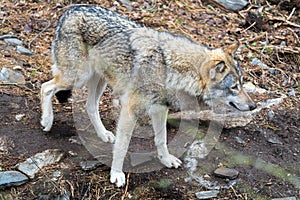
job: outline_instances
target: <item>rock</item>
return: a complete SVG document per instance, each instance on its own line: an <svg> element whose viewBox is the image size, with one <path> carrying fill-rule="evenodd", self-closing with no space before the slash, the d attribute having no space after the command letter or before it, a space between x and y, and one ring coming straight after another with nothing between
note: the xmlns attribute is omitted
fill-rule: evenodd
<svg viewBox="0 0 300 200"><path fill-rule="evenodd" d="M6 38L3 40L7 43L14 45L20 45L24 42L16 38Z"/></svg>
<svg viewBox="0 0 300 200"><path fill-rule="evenodd" d="M31 178L31 179L34 178L35 174L40 171L40 169L44 167L45 166L50 165L56 163L60 161L64 154L61 150L57 149L49 149L37 154L29 158L25 161L16 165L17 169L19 170Z"/></svg>
<svg viewBox="0 0 300 200"><path fill-rule="evenodd" d="M291 90L287 93L291 96L295 97L296 95L295 91L293 89Z"/></svg>
<svg viewBox="0 0 300 200"><path fill-rule="evenodd" d="M34 53L32 51L22 46L17 46L16 50L17 52L17 53L25 55L31 55Z"/></svg>
<svg viewBox="0 0 300 200"><path fill-rule="evenodd" d="M262 94L267 92L267 90L257 87L251 82L247 82L243 84L243 89L248 93L257 93Z"/></svg>
<svg viewBox="0 0 300 200"><path fill-rule="evenodd" d="M217 190L211 190L209 191L205 191L197 192L196 195L197 199L209 199L217 197L217 196L219 193L219 191Z"/></svg>
<svg viewBox="0 0 300 200"><path fill-rule="evenodd" d="M93 160L91 161L84 161L80 162L80 166L82 170L86 171L90 171L95 169L102 164L97 160Z"/></svg>
<svg viewBox="0 0 300 200"><path fill-rule="evenodd" d="M18 186L27 182L28 181L28 177L20 172L16 171L3 171L5 172L0 172L0 188L2 188L10 186Z"/></svg>
<svg viewBox="0 0 300 200"><path fill-rule="evenodd" d="M283 198L274 198L271 200L297 200L296 197L285 197Z"/></svg>
<svg viewBox="0 0 300 200"><path fill-rule="evenodd" d="M0 81L11 83L24 84L25 84L25 78L21 73L15 72L7 68L3 67L1 70L0 75Z"/></svg>
<svg viewBox="0 0 300 200"><path fill-rule="evenodd" d="M267 117L269 121L273 120L273 119L275 115L275 114L273 110L269 110L267 114Z"/></svg>
<svg viewBox="0 0 300 200"><path fill-rule="evenodd" d="M13 67L13 70L22 70L24 68L21 66L17 66Z"/></svg>
<svg viewBox="0 0 300 200"><path fill-rule="evenodd" d="M231 179L235 179L238 176L239 172L237 170L224 167L219 167L221 168L216 169L214 172L215 175L219 177Z"/></svg>
<svg viewBox="0 0 300 200"><path fill-rule="evenodd" d="M238 11L242 9L249 4L249 2L245 0L214 0L214 1L227 9L234 11Z"/></svg>
<svg viewBox="0 0 300 200"><path fill-rule="evenodd" d="M17 121L21 121L25 116L25 114L17 114L15 117L15 118Z"/></svg>
<svg viewBox="0 0 300 200"><path fill-rule="evenodd" d="M261 61L261 60L257 58L253 58L250 63L255 66L263 67L261 68L263 69L269 69L269 67Z"/></svg>
<svg viewBox="0 0 300 200"><path fill-rule="evenodd" d="M2 35L1 37L0 35L0 40L2 40L10 38L17 38L17 36L11 35Z"/></svg>
<svg viewBox="0 0 300 200"><path fill-rule="evenodd" d="M237 136L235 138L238 143L241 144L245 144L245 141L241 138Z"/></svg>

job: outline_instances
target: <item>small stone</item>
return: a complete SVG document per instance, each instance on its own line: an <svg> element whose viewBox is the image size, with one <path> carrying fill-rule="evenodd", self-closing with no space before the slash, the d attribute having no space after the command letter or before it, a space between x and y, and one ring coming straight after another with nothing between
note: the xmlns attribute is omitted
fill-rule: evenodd
<svg viewBox="0 0 300 200"><path fill-rule="evenodd" d="M284 144L276 137L270 137L268 139L267 137L267 141L270 143L275 144Z"/></svg>
<svg viewBox="0 0 300 200"><path fill-rule="evenodd" d="M215 175L219 177L231 179L235 179L238 176L239 172L237 170L224 167L219 167L221 168L216 169L214 172Z"/></svg>
<svg viewBox="0 0 300 200"><path fill-rule="evenodd" d="M295 97L296 95L296 94L294 90L290 90L288 93L289 95Z"/></svg>
<svg viewBox="0 0 300 200"><path fill-rule="evenodd" d="M261 60L257 58L253 58L250 63L255 66L263 67L261 68L263 69L269 69L269 67L261 61Z"/></svg>
<svg viewBox="0 0 300 200"><path fill-rule="evenodd" d="M78 154L77 153L70 150L69 152L68 150L68 154L74 157L76 157Z"/></svg>
<svg viewBox="0 0 300 200"><path fill-rule="evenodd" d="M269 110L267 114L267 117L269 121L270 121L274 118L275 114L273 110Z"/></svg>
<svg viewBox="0 0 300 200"><path fill-rule="evenodd" d="M102 164L97 160L92 160L94 161L84 161L80 162L80 166L82 169L82 170L86 171L90 171L95 169Z"/></svg>
<svg viewBox="0 0 300 200"><path fill-rule="evenodd" d="M196 195L197 199L208 199L218 197L216 196L220 193L219 192L218 190L211 190L209 191L205 191L197 192Z"/></svg>
<svg viewBox="0 0 300 200"><path fill-rule="evenodd" d="M17 121L21 121L25 116L25 114L17 114L15 117L15 118Z"/></svg>
<svg viewBox="0 0 300 200"><path fill-rule="evenodd" d="M16 38L6 38L3 40L7 43L14 45L20 45L24 42Z"/></svg>
<svg viewBox="0 0 300 200"><path fill-rule="evenodd" d="M3 67L1 70L0 75L0 81L12 83L25 84L25 78L21 73L15 72L7 68Z"/></svg>
<svg viewBox="0 0 300 200"><path fill-rule="evenodd" d="M237 136L235 138L237 142L241 144L245 144L245 141L241 138Z"/></svg>
<svg viewBox="0 0 300 200"><path fill-rule="evenodd" d="M0 40L2 40L10 38L17 38L17 36L11 35L2 35L1 37L0 35Z"/></svg>
<svg viewBox="0 0 300 200"><path fill-rule="evenodd" d="M31 55L34 53L32 51L22 46L17 46L16 50L17 52L17 53L25 55Z"/></svg>
<svg viewBox="0 0 300 200"><path fill-rule="evenodd" d="M50 165L56 163L60 161L64 154L61 150L57 149L48 149L29 158L24 161L24 162L17 164L17 169L19 170L31 178L31 179L34 178L35 174L40 171L40 169L44 167L45 166Z"/></svg>
<svg viewBox="0 0 300 200"><path fill-rule="evenodd" d="M24 69L20 66L16 66L12 68L14 69L12 70L20 70Z"/></svg>
<svg viewBox="0 0 300 200"><path fill-rule="evenodd" d="M28 181L28 177L20 172L16 171L3 171L5 172L0 172L0 188L2 188L10 186L18 186L27 182Z"/></svg>

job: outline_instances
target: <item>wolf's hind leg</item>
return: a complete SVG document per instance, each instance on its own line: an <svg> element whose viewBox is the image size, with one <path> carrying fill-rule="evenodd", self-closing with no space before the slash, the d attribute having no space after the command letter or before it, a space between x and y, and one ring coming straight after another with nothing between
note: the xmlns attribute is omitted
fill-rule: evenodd
<svg viewBox="0 0 300 200"><path fill-rule="evenodd" d="M168 109L166 106L160 105L153 105L150 109L149 111L152 122L155 135L155 144L157 148L158 156L158 157L162 164L169 168L173 167L177 168L183 163L179 159L169 153L167 146L167 132L166 127L167 119Z"/></svg>
<svg viewBox="0 0 300 200"><path fill-rule="evenodd" d="M108 131L104 126L101 120L99 112L99 105L100 99L106 86L105 80L102 78L95 74L88 82L87 84L88 90L88 97L86 105L88 115L95 129L97 134L104 142L108 142L112 143L115 141L115 137L112 132Z"/></svg>

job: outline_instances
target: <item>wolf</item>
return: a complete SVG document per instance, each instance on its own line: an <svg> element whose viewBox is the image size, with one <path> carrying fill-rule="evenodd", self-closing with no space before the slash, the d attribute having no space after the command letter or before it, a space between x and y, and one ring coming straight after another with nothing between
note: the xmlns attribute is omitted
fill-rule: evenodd
<svg viewBox="0 0 300 200"><path fill-rule="evenodd" d="M181 92L201 100L210 106L219 101L235 109L244 111L256 109L256 105L242 87L242 75L238 62L233 58L239 44L235 43L219 48L210 48L194 42L186 37L167 32L154 30L140 25L126 18L99 6L76 5L69 8L59 19L52 45L53 67L52 65L53 79L41 85L41 104L42 112L41 123L44 131L50 131L53 121L52 96L59 92L81 87L86 83L88 90L88 95L86 105L87 112L98 136L105 142L114 143L113 158L110 175L110 181L120 187L125 184L125 175L122 170L124 160L137 119L140 114L148 114L151 119L154 131L154 139L157 150L158 157L162 164L169 168L173 167L177 168L182 164L181 160L170 154L167 147L167 136L166 124L169 107L179 103L174 98L174 94ZM121 109L116 131L116 136L105 128L99 116L99 104L100 98L107 84L112 88L114 95L120 97Z"/></svg>

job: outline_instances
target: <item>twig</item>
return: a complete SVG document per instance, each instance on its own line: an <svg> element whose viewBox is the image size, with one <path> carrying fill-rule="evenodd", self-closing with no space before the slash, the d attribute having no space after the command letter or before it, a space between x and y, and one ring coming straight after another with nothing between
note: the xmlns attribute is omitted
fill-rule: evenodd
<svg viewBox="0 0 300 200"><path fill-rule="evenodd" d="M250 26L240 32L242 33L248 30L256 24L256 22L253 22Z"/></svg>
<svg viewBox="0 0 300 200"><path fill-rule="evenodd" d="M35 40L44 32L51 26L51 22L49 22L47 26L40 32L32 39L30 41L28 44L28 48L32 47L31 46L31 43Z"/></svg>
<svg viewBox="0 0 300 200"><path fill-rule="evenodd" d="M124 194L123 194L121 199L124 200L127 195L128 191L128 187L129 183L130 172L128 172L127 176L127 180L125 189Z"/></svg>

